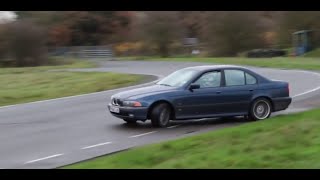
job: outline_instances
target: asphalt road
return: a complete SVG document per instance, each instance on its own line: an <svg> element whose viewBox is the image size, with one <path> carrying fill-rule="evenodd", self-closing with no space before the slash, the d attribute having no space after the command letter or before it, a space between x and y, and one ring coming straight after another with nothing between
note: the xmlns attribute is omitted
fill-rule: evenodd
<svg viewBox="0 0 320 180"><path fill-rule="evenodd" d="M172 122L172 126L162 129L152 127L149 121L130 126L125 124L122 120L111 116L107 109L107 104L109 103L111 95L126 89L131 89L136 87L131 87L77 96L10 106L0 107L0 168L7 169L39 168L44 169L55 168L110 153L141 145L158 142L222 128L247 123L242 119L231 119L226 121L222 121L218 119L210 119L180 122ZM248 67L253 70L266 76L272 79L283 80L290 82L290 89L293 102L289 109L276 114L297 112L316 107L320 107L320 75L314 72L310 72L293 70L278 70L267 68L256 68ZM101 68L91 69L82 69L81 71L108 71L138 74L144 74L153 75L153 81L158 77L162 77L178 69L185 67L199 65L208 65L204 63L160 62L130 61L109 61L105 62L101 62ZM149 84L138 85L138 87L149 85ZM80 71L75 69L72 71Z"/></svg>

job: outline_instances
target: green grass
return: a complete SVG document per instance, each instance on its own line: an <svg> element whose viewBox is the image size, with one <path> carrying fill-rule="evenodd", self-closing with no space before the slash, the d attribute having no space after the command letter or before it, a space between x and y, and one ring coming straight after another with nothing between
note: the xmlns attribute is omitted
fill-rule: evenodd
<svg viewBox="0 0 320 180"><path fill-rule="evenodd" d="M318 70L320 70L320 58L293 57L288 57L266 58L245 58L241 57L235 58L200 58L202 57L197 58L195 57L191 58L185 57L187 58L177 58L173 57L171 58L149 57L121 57L120 60L133 60L156 61L171 61L186 62L184 61L193 62L202 62L209 63L226 64L245 65L263 67L277 68L294 69Z"/></svg>
<svg viewBox="0 0 320 180"><path fill-rule="evenodd" d="M84 60L71 59L67 59L55 58L54 61L51 61L52 65L41 66L33 67L0 67L0 75L3 74L13 74L38 72L44 72L50 70L62 69L73 68L93 68L98 66L93 62L88 61Z"/></svg>
<svg viewBox="0 0 320 180"><path fill-rule="evenodd" d="M53 72L48 70L71 68L86 68L95 67L96 64L85 61L73 61L67 65L53 66L27 67L25 68L0 68L0 106L7 105L30 102L35 101L62 97L82 94L101 91L135 84L143 80L143 76L135 75L112 73L88 72Z"/></svg>
<svg viewBox="0 0 320 180"><path fill-rule="evenodd" d="M304 56L305 57L320 57L320 48L318 48L314 50L306 53Z"/></svg>
<svg viewBox="0 0 320 180"><path fill-rule="evenodd" d="M260 121L249 123L234 127L219 130L195 136L157 144L149 145L107 156L105 156L64 167L62 168L71 169L126 168L219 168L320 168L320 109L300 113L275 117L264 121Z"/></svg>

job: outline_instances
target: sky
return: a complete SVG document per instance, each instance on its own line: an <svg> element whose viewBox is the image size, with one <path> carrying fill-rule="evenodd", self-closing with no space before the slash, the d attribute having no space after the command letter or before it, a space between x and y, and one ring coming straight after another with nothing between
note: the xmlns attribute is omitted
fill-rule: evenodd
<svg viewBox="0 0 320 180"><path fill-rule="evenodd" d="M0 11L0 23L2 23L10 21L15 19L16 18L16 14L12 11Z"/></svg>

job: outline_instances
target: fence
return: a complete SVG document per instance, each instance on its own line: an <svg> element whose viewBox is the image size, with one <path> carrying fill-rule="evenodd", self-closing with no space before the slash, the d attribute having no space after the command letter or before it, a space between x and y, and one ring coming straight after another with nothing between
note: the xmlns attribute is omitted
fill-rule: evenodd
<svg viewBox="0 0 320 180"><path fill-rule="evenodd" d="M79 58L113 58L113 52L111 47L109 46L74 46L70 47L62 47L50 48L49 50L49 54L52 56L63 56Z"/></svg>

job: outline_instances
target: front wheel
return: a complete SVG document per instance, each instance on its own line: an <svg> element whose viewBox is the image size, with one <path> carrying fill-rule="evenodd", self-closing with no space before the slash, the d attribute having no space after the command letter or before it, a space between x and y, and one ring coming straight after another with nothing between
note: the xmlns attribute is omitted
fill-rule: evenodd
<svg viewBox="0 0 320 180"><path fill-rule="evenodd" d="M171 110L168 104L164 103L156 105L152 110L151 115L151 122L154 127L167 127L169 125Z"/></svg>
<svg viewBox="0 0 320 180"><path fill-rule="evenodd" d="M250 107L249 118L252 120L263 120L269 118L271 114L272 108L272 106L269 100L265 98L257 98L252 104L251 109Z"/></svg>

